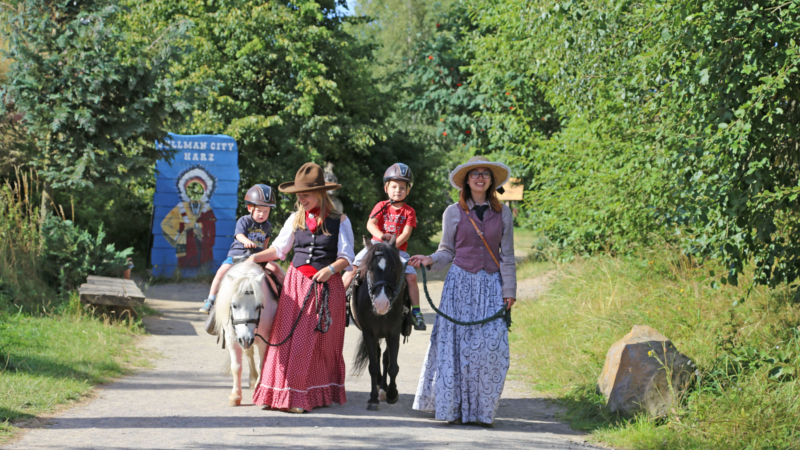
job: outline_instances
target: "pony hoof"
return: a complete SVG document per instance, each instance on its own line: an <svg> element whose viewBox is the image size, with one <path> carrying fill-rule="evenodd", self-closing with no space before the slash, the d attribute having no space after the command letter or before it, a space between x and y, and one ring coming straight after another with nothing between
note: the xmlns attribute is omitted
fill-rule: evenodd
<svg viewBox="0 0 800 450"><path fill-rule="evenodd" d="M387 400L386 391L385 392L382 388L379 392L379 401L384 402L388 401Z"/></svg>
<svg viewBox="0 0 800 450"><path fill-rule="evenodd" d="M386 402L389 404L394 404L398 402L399 398L399 393L396 393L393 397L387 398Z"/></svg>
<svg viewBox="0 0 800 450"><path fill-rule="evenodd" d="M229 406L233 406L232 407L241 405L241 398L230 398L229 401Z"/></svg>
<svg viewBox="0 0 800 450"><path fill-rule="evenodd" d="M375 403L368 403L367 411L379 411L379 404Z"/></svg>

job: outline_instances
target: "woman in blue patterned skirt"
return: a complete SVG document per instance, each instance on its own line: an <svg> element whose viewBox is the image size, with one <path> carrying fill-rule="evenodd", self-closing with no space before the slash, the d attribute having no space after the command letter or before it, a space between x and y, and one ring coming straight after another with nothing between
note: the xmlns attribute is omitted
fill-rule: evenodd
<svg viewBox="0 0 800 450"><path fill-rule="evenodd" d="M511 211L497 199L496 190L509 180L510 171L506 165L476 156L450 173L450 183L461 191L459 201L446 209L443 218L443 236L437 251L430 256L414 255L408 263L416 268L423 264L431 270L440 270L452 263L446 278L439 307L444 314L463 322L477 321L491 316L504 306L510 310L516 298L516 271L513 244L513 219ZM464 326L455 324L440 315L436 318L413 406L417 410L435 412L436 419L457 423L476 423L491 426L494 422L509 365L508 329L504 320L498 319L479 325Z"/></svg>

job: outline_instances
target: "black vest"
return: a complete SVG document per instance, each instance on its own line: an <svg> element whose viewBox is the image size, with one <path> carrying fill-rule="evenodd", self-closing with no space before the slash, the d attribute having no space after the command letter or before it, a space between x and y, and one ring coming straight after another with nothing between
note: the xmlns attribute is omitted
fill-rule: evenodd
<svg viewBox="0 0 800 450"><path fill-rule="evenodd" d="M299 229L295 231L294 254L292 264L295 268L304 265L310 265L317 270L319 270L330 265L336 261L338 252L338 241L340 225L340 217L333 218L329 216L324 221L325 226L330 235L330 237L322 233L322 227L318 226L316 234L312 234L308 229L303 230Z"/></svg>

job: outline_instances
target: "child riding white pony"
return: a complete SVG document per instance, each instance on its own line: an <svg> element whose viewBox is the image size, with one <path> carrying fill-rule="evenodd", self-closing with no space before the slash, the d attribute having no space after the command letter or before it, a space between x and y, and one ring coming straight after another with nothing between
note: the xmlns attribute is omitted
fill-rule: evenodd
<svg viewBox="0 0 800 450"><path fill-rule="evenodd" d="M233 388L229 400L229 406L240 406L242 396L241 377L242 371L242 351L247 356L250 369L250 387L254 388L259 379L267 344L263 341L268 338L277 306L277 299L267 285L264 270L258 265L248 261L232 266L222 281L215 306L215 329L218 334L222 332L230 355L230 367L233 377ZM254 360L253 345L258 351L258 362ZM256 334L264 338L257 338ZM279 271L278 266L273 267Z"/></svg>

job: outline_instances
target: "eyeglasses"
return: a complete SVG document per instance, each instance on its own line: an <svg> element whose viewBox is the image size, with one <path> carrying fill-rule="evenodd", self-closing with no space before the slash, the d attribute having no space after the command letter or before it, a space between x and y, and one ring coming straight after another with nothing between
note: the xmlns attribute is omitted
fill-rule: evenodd
<svg viewBox="0 0 800 450"><path fill-rule="evenodd" d="M489 171L484 171L482 172L476 170L469 172L469 174L470 178L475 179L479 179L477 178L482 177L485 179L490 179L491 177L491 172Z"/></svg>

